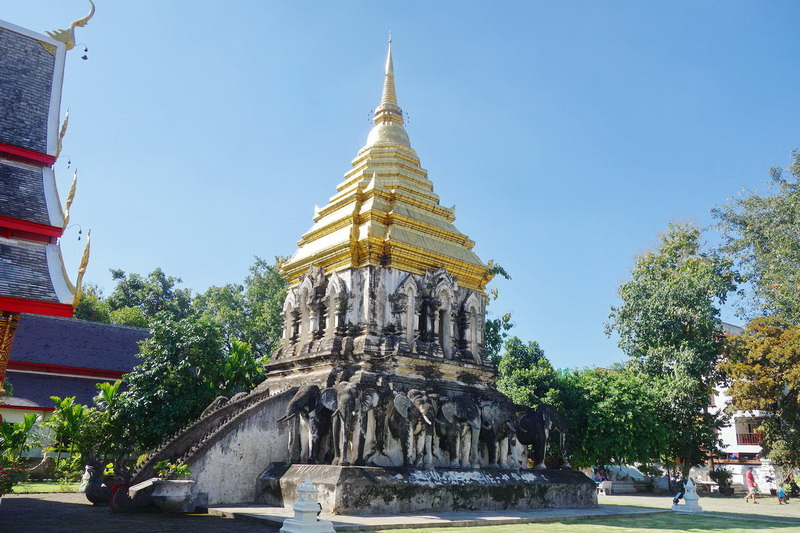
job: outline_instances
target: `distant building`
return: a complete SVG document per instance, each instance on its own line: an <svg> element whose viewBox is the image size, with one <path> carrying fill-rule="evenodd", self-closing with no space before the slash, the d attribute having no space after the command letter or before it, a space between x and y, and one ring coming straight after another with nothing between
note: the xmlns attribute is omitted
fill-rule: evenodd
<svg viewBox="0 0 800 533"><path fill-rule="evenodd" d="M138 364L139 343L151 335L147 329L84 321L75 319L22 314L7 369L6 378L13 388L13 395L5 397L4 405L0 405L0 415L7 421L16 422L22 420L24 413L38 413L46 419L53 410L52 396L75 397L78 404L91 405L97 392L96 384L103 382L112 382L121 378Z"/></svg>
<svg viewBox="0 0 800 533"><path fill-rule="evenodd" d="M762 449L761 445L762 435L757 429L766 415L760 411L734 411L728 424L720 430L719 435L721 442L721 455L714 459L715 466L723 465L727 469L734 473L733 484L744 486L744 473L750 465L754 468L757 483L762 492L768 493L770 488L775 488L766 478L774 478L774 471L769 460L761 457ZM712 397L709 408L710 413L720 413L731 405L731 398L727 393L727 387L718 387ZM723 330L726 335L738 335L744 332L744 328L723 322Z"/></svg>

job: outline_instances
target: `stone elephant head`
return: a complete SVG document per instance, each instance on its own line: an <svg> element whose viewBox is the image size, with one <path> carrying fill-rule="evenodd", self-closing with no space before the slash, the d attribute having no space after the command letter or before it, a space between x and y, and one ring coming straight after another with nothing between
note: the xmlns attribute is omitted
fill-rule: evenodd
<svg viewBox="0 0 800 533"><path fill-rule="evenodd" d="M400 442L403 455L403 467L422 466L427 469L433 469L433 444L434 428L437 412L436 403L423 391L416 389L412 389L405 393L399 392L395 394L391 404L388 419L389 430L393 437Z"/></svg>
<svg viewBox="0 0 800 533"><path fill-rule="evenodd" d="M325 407L320 400L321 394L319 387L314 384L307 384L299 387L292 399L288 403L285 416L278 420L279 422L286 421L290 424L289 437L289 461L293 463L324 463L330 437L331 411Z"/></svg>
<svg viewBox="0 0 800 533"><path fill-rule="evenodd" d="M380 399L377 391L354 383L342 382L333 387L326 389L320 394L320 402L333 412L332 422L334 451L333 465L349 466L354 447L356 450L355 465L364 465L364 452L369 412L380 404Z"/></svg>
<svg viewBox="0 0 800 533"><path fill-rule="evenodd" d="M480 404L481 416L481 424L480 439L487 447L489 467L499 467L505 469L519 470L516 449L516 423L518 415L518 409L512 402L502 399L494 399Z"/></svg>
<svg viewBox="0 0 800 533"><path fill-rule="evenodd" d="M467 396L442 397L439 407L439 414L437 418L437 430L443 447L450 454L450 468L480 468L478 445L481 423L481 419L479 407L473 399Z"/></svg>

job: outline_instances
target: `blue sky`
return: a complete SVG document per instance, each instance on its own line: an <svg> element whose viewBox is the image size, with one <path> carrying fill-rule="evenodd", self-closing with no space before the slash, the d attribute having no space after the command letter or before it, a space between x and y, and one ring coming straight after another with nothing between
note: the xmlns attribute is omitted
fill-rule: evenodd
<svg viewBox="0 0 800 533"><path fill-rule="evenodd" d="M77 36L89 49L87 62L78 48L68 54L62 109L70 108L70 128L55 173L64 198L72 177L66 161L79 168L79 184L71 221L92 232L92 257L86 280L111 291L110 267L144 274L159 266L196 291L243 279L255 256L291 255L301 234L310 227L314 204L325 205L370 131L369 113L379 102L388 31L392 31L398 100L409 118L406 130L444 205L457 205L455 225L474 240L479 257L501 263L514 279L494 282L502 296L489 307L494 314L512 311L519 337L539 342L555 366L604 366L625 357L602 331L619 285L627 279L636 254L653 247L669 221L711 224L710 209L747 187L764 190L770 165L788 165L791 148L800 147L798 2L629 1L543 2L370 2L97 0L96 16ZM0 18L38 32L64 27L89 11L83 0L4 0ZM61 245L73 280L83 245L75 225L65 233Z"/></svg>

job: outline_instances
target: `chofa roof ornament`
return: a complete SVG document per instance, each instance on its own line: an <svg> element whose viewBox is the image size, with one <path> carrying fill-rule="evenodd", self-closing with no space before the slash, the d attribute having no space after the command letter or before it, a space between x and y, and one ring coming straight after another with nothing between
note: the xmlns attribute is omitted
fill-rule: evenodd
<svg viewBox="0 0 800 533"><path fill-rule="evenodd" d="M95 12L95 6L92 0L89 0L91 7L90 11L88 15L71 23L68 29L62 30L46 31L45 33L50 37L55 40L66 44L66 49L70 50L75 47L75 27L84 27L93 16Z"/></svg>

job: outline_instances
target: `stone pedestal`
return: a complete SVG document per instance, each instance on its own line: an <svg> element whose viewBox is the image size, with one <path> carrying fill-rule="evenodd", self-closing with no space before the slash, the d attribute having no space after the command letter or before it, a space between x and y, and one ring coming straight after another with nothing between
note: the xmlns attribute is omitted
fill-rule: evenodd
<svg viewBox="0 0 800 533"><path fill-rule="evenodd" d="M698 501L699 497L696 490L696 486L692 480L688 479L685 485L684 504L675 504L671 507L673 511L689 513L701 513L703 510Z"/></svg>
<svg viewBox="0 0 800 533"><path fill-rule="evenodd" d="M317 500L317 491L309 475L304 482L297 490L298 497L296 502L293 507L295 514L294 518L286 520L280 530L280 533L335 533L332 522L324 520L319 520L317 516L320 510L319 504Z"/></svg>
<svg viewBox="0 0 800 533"><path fill-rule="evenodd" d="M297 491L309 475L315 481L323 511L339 514L391 514L430 511L495 510L544 508L591 508L597 506L596 484L581 472L570 470L548 470L509 472L491 469L469 470L440 469L429 471L395 468L363 467L343 467L323 465L289 465L282 463L272 463L258 479L256 502L276 506L288 506L297 500Z"/></svg>

